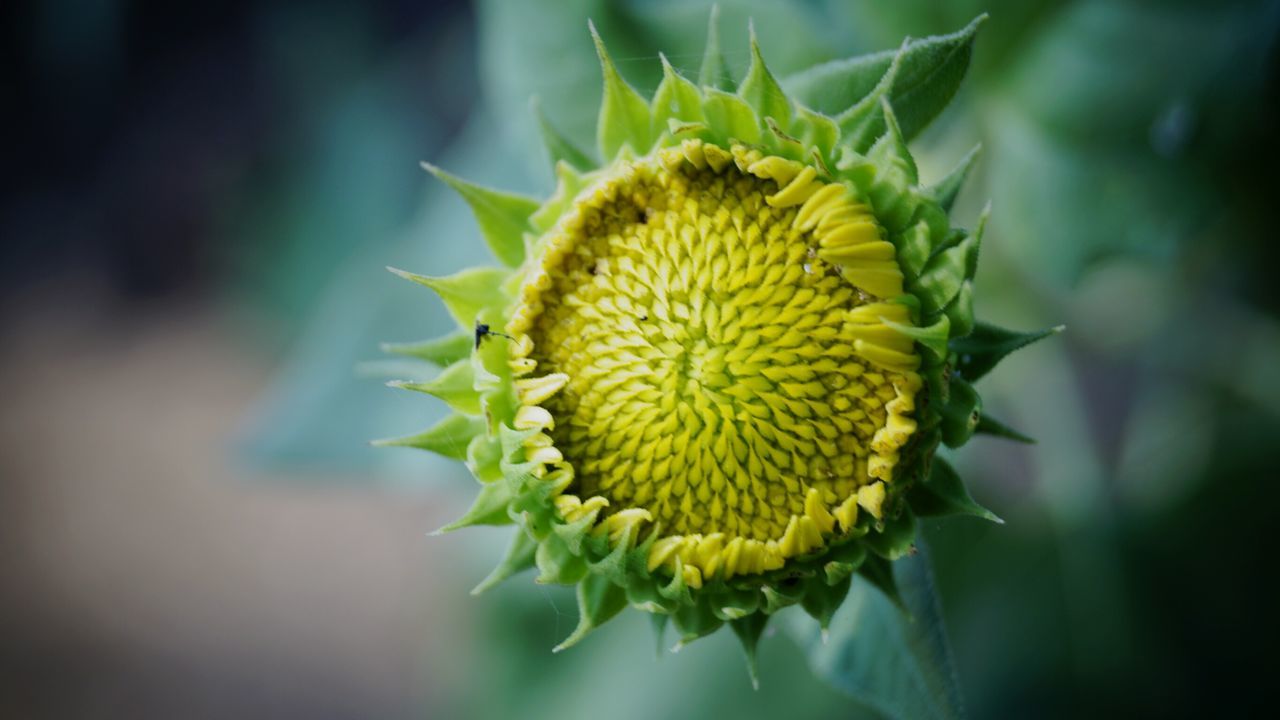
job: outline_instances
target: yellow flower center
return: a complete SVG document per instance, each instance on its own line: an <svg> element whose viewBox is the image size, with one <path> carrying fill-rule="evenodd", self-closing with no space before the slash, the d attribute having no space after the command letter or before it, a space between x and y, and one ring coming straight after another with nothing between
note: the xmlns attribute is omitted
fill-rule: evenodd
<svg viewBox="0 0 1280 720"><path fill-rule="evenodd" d="M521 420L547 430L530 447L555 447L550 464L571 468L574 494L558 502L563 514L581 514L592 501L606 519L626 511L625 522L657 522L663 537L654 547L650 565L696 567L695 575L731 575L777 569L787 558L819 549L839 527L852 528L859 504L877 516L901 448L916 427L909 416L919 381L912 343L883 322L910 323L907 307L886 301L901 293L901 273L869 210L843 185L821 183L812 168L740 147L729 151L692 141L620 167L580 195L573 209L549 235L540 266L530 269L508 330L518 338L517 371L548 374L523 383Z"/></svg>

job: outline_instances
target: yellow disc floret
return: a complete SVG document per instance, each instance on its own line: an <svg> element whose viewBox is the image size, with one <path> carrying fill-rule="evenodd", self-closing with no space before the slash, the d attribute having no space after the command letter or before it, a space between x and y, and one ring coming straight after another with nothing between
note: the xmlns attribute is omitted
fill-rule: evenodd
<svg viewBox="0 0 1280 720"><path fill-rule="evenodd" d="M909 307L892 301L902 293L902 274L875 218L846 184L820 180L815 168L736 145L730 150L692 140L638 160L621 162L582 192L550 234L524 280L507 331L515 338L513 368L521 378L517 427L543 430L527 443L529 454L571 480L556 505L567 519L599 512L602 533L653 522L660 534L649 555L650 568L680 569L696 587L705 579L778 570L789 558L813 552L856 523L859 505L877 519L901 449L915 432L914 401L921 384L912 340L890 325L910 325Z"/></svg>

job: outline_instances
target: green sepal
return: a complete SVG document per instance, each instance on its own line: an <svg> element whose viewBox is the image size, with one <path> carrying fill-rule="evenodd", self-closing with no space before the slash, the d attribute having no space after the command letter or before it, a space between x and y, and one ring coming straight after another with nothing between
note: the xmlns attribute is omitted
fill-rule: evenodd
<svg viewBox="0 0 1280 720"><path fill-rule="evenodd" d="M876 587L895 605L905 613L906 609L894 575L892 562L878 555L870 554L858 570L858 574L868 580Z"/></svg>
<svg viewBox="0 0 1280 720"><path fill-rule="evenodd" d="M741 618L730 620L728 624L742 646L753 688L759 690L759 680L757 656L758 643L769 620L770 616L763 612L755 612Z"/></svg>
<svg viewBox="0 0 1280 720"><path fill-rule="evenodd" d="M630 526L624 531L624 535L618 541L599 562L588 562L592 572L607 578L624 588L630 584L629 564L628 559L632 548L635 526Z"/></svg>
<svg viewBox="0 0 1280 720"><path fill-rule="evenodd" d="M801 106L797 106L790 132L806 147L812 148L818 156L819 169L830 171L826 164L833 158L839 137L839 128L831 118Z"/></svg>
<svg viewBox="0 0 1280 720"><path fill-rule="evenodd" d="M957 245L935 255L928 261L912 287L913 293L920 298L922 311L929 314L939 311L951 301L959 291L969 269L971 256L976 255L977 242L974 237L967 237Z"/></svg>
<svg viewBox="0 0 1280 720"><path fill-rule="evenodd" d="M660 612L648 612L649 621L655 644L655 657L661 658L665 650L665 639L666 629L671 619L668 614ZM630 603L630 594L628 598Z"/></svg>
<svg viewBox="0 0 1280 720"><path fill-rule="evenodd" d="M725 622L714 614L705 598L699 597L697 602L679 607L672 615L673 622L681 637L672 651L677 651L684 646L719 629Z"/></svg>
<svg viewBox="0 0 1280 720"><path fill-rule="evenodd" d="M653 144L649 102L622 78L609 55L593 23L589 22L589 26L602 69L604 88L597 128L597 139L601 159L607 164L615 158L622 147L627 146L639 154L647 152Z"/></svg>
<svg viewBox="0 0 1280 720"><path fill-rule="evenodd" d="M663 78L656 91L652 103L653 134L657 136L668 131L673 120L682 125L701 123L706 119L702 108L702 94L694 84L680 75L678 71L670 64L664 55L660 55L663 68Z"/></svg>
<svg viewBox="0 0 1280 720"><path fill-rule="evenodd" d="M690 605L693 601L693 596L683 577L683 562L678 556L675 561L672 577L670 581L658 587L659 593L663 598L673 602L679 607Z"/></svg>
<svg viewBox="0 0 1280 720"><path fill-rule="evenodd" d="M951 326L949 318L945 314L938 316L936 321L926 327L919 327L901 324L884 318L880 319L885 325L912 339L931 352L937 359L945 358L948 353L948 340Z"/></svg>
<svg viewBox="0 0 1280 720"><path fill-rule="evenodd" d="M898 514L883 521L875 532L870 533L861 540L873 554L891 561L898 559L913 552L916 535L915 515L908 506L903 506Z"/></svg>
<svg viewBox="0 0 1280 720"><path fill-rule="evenodd" d="M917 277L933 252L932 232L928 222L924 220L920 220L903 231L892 235L891 240L895 246L898 263L908 277L913 279Z"/></svg>
<svg viewBox="0 0 1280 720"><path fill-rule="evenodd" d="M788 578L779 583L763 585L761 589L762 595L765 601L764 612L773 614L784 608L800 602L803 596L804 588L801 581L795 578Z"/></svg>
<svg viewBox="0 0 1280 720"><path fill-rule="evenodd" d="M479 482L486 483L494 482L503 479L502 464L502 451L500 443L490 435L483 434L475 437L468 446L466 452L466 465L473 475Z"/></svg>
<svg viewBox="0 0 1280 720"><path fill-rule="evenodd" d="M889 99L883 95L880 99L881 111L886 128L885 132L877 139L868 152L868 157L882 168L889 166L904 174L909 185L918 185L918 169L907 145Z"/></svg>
<svg viewBox="0 0 1280 720"><path fill-rule="evenodd" d="M383 343L380 347L384 352L413 357L443 367L465 358L469 355L474 341L474 333L460 332L424 341L404 343Z"/></svg>
<svg viewBox="0 0 1280 720"><path fill-rule="evenodd" d="M704 90L703 111L710 127L718 133L715 137L717 144L726 145L731 139L749 145L759 144L762 137L762 130L754 110L738 95L716 89L710 88Z"/></svg>
<svg viewBox="0 0 1280 720"><path fill-rule="evenodd" d="M751 62L746 75L737 92L756 112L759 119L772 118L782 131L790 130L792 113L791 102L766 65L758 44L758 40L753 25L750 25L750 40Z"/></svg>
<svg viewBox="0 0 1280 720"><path fill-rule="evenodd" d="M950 381L949 395L940 410L942 439L943 443L952 448L958 447L968 442L976 428L982 412L982 404L980 396L970 383L959 377L952 377Z"/></svg>
<svg viewBox="0 0 1280 720"><path fill-rule="evenodd" d="M970 382L975 382L984 376L1009 354L1026 346L1064 330L1066 326L1058 326L1033 332L1021 333L1001 328L987 323L977 322L973 330L969 335L951 340L950 347L959 357L956 368L960 375Z"/></svg>
<svg viewBox="0 0 1280 720"><path fill-rule="evenodd" d="M971 247L965 257L965 265L964 278L968 281L973 280L976 275L982 242L991 211L991 203L988 202L981 213L976 227L969 241Z"/></svg>
<svg viewBox="0 0 1280 720"><path fill-rule="evenodd" d="M378 447L411 447L430 451L451 459L467 460L469 444L478 436L485 432L485 421L479 417L457 414L451 414L421 433L394 438L376 440L371 444Z"/></svg>
<svg viewBox="0 0 1280 720"><path fill-rule="evenodd" d="M944 458L934 457L930 473L912 486L907 495L908 503L917 514L923 517L963 514L982 518L1002 525L1004 521L996 515L973 500L959 475Z"/></svg>
<svg viewBox="0 0 1280 720"><path fill-rule="evenodd" d="M809 581L807 589L801 601L801 605L805 612L818 621L825 638L831 619L846 597L851 586L851 577L846 577L833 585L827 584L824 579L815 577Z"/></svg>
<svg viewBox="0 0 1280 720"><path fill-rule="evenodd" d="M425 276L389 267L391 272L435 291L460 327L470 330L483 310L502 305L501 288L510 273L506 270L488 267L471 268L449 276Z"/></svg>
<svg viewBox="0 0 1280 720"><path fill-rule="evenodd" d="M577 586L577 596L579 611L579 622L572 634L552 650L558 653L576 644L592 631L611 619L627 606L626 596L624 590L602 576L588 574Z"/></svg>
<svg viewBox="0 0 1280 720"><path fill-rule="evenodd" d="M487 243L498 260L509 267L519 266L524 260L524 233L530 229L529 218L542 204L533 198L491 189L467 182L424 161L422 167L456 191L469 205Z"/></svg>
<svg viewBox="0 0 1280 720"><path fill-rule="evenodd" d="M1014 429L992 417L984 411L980 416L978 423L975 429L975 434L985 434L1004 438L1028 444L1036 444L1035 439Z"/></svg>
<svg viewBox="0 0 1280 720"><path fill-rule="evenodd" d="M951 329L951 336L956 338L968 335L974 330L974 289L972 280L965 280L961 285L955 297L946 306L943 311L950 321Z"/></svg>
<svg viewBox="0 0 1280 720"><path fill-rule="evenodd" d="M555 534L561 538L572 553L576 555L584 555L583 546L587 534L594 525L598 517L598 511L593 511L572 522L564 523L554 523L552 529Z"/></svg>
<svg viewBox="0 0 1280 720"><path fill-rule="evenodd" d="M589 175L580 172L568 163L561 161L554 166L557 180L556 189L539 210L530 217L531 223L538 232L544 233L552 228L559 219L572 205L575 198L585 186ZM538 249L537 237L533 246Z"/></svg>
<svg viewBox="0 0 1280 720"><path fill-rule="evenodd" d="M628 603L644 611L657 615L664 616L673 612L679 607L678 603L662 595L661 588L656 578L652 578L650 581L629 583L626 588Z"/></svg>
<svg viewBox="0 0 1280 720"><path fill-rule="evenodd" d="M829 585L833 585L850 576L859 568L866 559L867 553L865 546L859 542L848 542L832 549L828 560L823 567L824 574Z"/></svg>
<svg viewBox="0 0 1280 720"><path fill-rule="evenodd" d="M591 171L596 165L588 156L561 133L550 121L542 110L540 100L536 95L530 98L530 108L538 124L543 143L548 153L553 172L559 163L563 162L575 169L582 172Z"/></svg>
<svg viewBox="0 0 1280 720"><path fill-rule="evenodd" d="M434 536L477 525L496 526L508 525L513 523L508 510L513 494L510 487L504 483L488 483L481 486L481 489L472 505L462 517L433 532Z"/></svg>
<svg viewBox="0 0 1280 720"><path fill-rule="evenodd" d="M475 375L472 363L469 358L450 364L435 377L426 381L390 381L388 386L432 395L444 401L458 412L475 416L481 412L480 397L474 387Z"/></svg>
<svg viewBox="0 0 1280 720"><path fill-rule="evenodd" d="M969 173L981 154L982 146L980 142L972 148L956 166L940 181L928 189L930 193L944 211L950 211Z"/></svg>
<svg viewBox="0 0 1280 720"><path fill-rule="evenodd" d="M713 613L719 618L726 621L731 621L749 616L759 610L761 595L759 591L753 588L735 588L727 586L710 590L708 602Z"/></svg>
<svg viewBox="0 0 1280 720"><path fill-rule="evenodd" d="M549 534L540 540L535 556L535 561L540 573L535 582L541 584L553 584L572 585L582 580L590 574L586 563L582 557L572 552L565 541L555 534Z"/></svg>
<svg viewBox="0 0 1280 720"><path fill-rule="evenodd" d="M478 595L490 589L506 579L535 566L535 555L539 543L521 528L517 528L512 540L504 557L499 564L484 580L471 590L471 595Z"/></svg>
<svg viewBox="0 0 1280 720"><path fill-rule="evenodd" d="M705 87L728 91L732 89L733 82L720 48L718 26L719 14L718 5L713 4L709 15L707 35L703 57L698 76L698 84Z"/></svg>

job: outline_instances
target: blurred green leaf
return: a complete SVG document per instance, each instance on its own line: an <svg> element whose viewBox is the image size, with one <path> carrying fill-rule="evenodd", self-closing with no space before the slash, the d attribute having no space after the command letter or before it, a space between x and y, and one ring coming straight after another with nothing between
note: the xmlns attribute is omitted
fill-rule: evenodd
<svg viewBox="0 0 1280 720"><path fill-rule="evenodd" d="M793 612L788 619L792 634L807 653L812 670L829 683L889 718L964 718L959 687L925 550L922 545L919 552L892 564L906 613L867 582L855 582L842 606L833 616L825 643L817 624L809 617Z"/></svg>

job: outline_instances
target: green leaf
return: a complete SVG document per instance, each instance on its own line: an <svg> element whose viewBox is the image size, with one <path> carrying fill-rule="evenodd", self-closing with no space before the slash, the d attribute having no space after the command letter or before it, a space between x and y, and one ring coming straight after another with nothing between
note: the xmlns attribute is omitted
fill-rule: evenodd
<svg viewBox="0 0 1280 720"><path fill-rule="evenodd" d="M807 655L811 667L818 676L886 717L902 719L927 718L964 718L957 678L925 549L920 553L894 563L907 613L902 612L888 598L865 582L855 582L844 603L832 618L825 644L820 630L803 616L792 615L788 628Z"/></svg>
<svg viewBox="0 0 1280 720"><path fill-rule="evenodd" d="M950 211L969 173L981 154L982 146L980 142L972 148L957 165L938 183L930 187L929 191L937 201L944 211Z"/></svg>
<svg viewBox="0 0 1280 720"><path fill-rule="evenodd" d="M423 162L422 167L456 191L469 205L487 243L498 260L509 267L515 267L521 264L524 258L524 234L532 229L528 219L540 206L539 201L525 196L499 191L470 183L448 173L429 163Z"/></svg>
<svg viewBox="0 0 1280 720"><path fill-rule="evenodd" d="M789 130L791 123L791 102L767 67L759 47L753 24L750 29L751 63L744 79L737 92L757 113L760 118L772 118L783 131Z"/></svg>
<svg viewBox="0 0 1280 720"><path fill-rule="evenodd" d="M588 22L602 69L604 83L604 92L598 119L597 136L600 154L603 162L609 163L623 146L628 146L639 154L647 152L653 143L649 103L621 77L606 49L593 23Z"/></svg>
<svg viewBox="0 0 1280 720"><path fill-rule="evenodd" d="M734 86L727 67L724 61L720 46L718 29L719 11L718 5L712 5L709 17L706 43L698 78L698 84L705 87L728 91Z"/></svg>
<svg viewBox="0 0 1280 720"><path fill-rule="evenodd" d="M589 633L615 616L627 606L626 594L622 588L605 578L594 574L589 574L577 585L577 597L580 615L578 625L571 635L552 650L558 653L578 643Z"/></svg>
<svg viewBox="0 0 1280 720"><path fill-rule="evenodd" d="M541 102L537 96L533 96L530 101L530 108L537 121L543 142L547 150L553 171L559 163L563 162L576 169L585 172L594 168L595 164L584 152L580 150L562 134L555 127L546 116L541 107Z"/></svg>
<svg viewBox="0 0 1280 720"><path fill-rule="evenodd" d="M452 414L421 433L395 438L376 440L372 444L379 447L411 447L430 451L451 459L466 460L469 443L486 429L483 418L459 414Z"/></svg>
<svg viewBox="0 0 1280 720"><path fill-rule="evenodd" d="M891 101L906 139L912 140L946 107L954 96L968 68L977 31L986 18L984 14L956 33L910 41L899 50L831 62L814 67L786 79L783 84L797 101L826 113L846 115L842 124L854 139L853 148L861 152L884 132L884 123L878 107L878 95L883 94Z"/></svg>
<svg viewBox="0 0 1280 720"><path fill-rule="evenodd" d="M475 415L481 414L480 397L474 386L475 376L473 364L469 358L458 361L444 369L438 376L426 381L392 381L388 386L429 394L443 400L460 413Z"/></svg>
<svg viewBox="0 0 1280 720"><path fill-rule="evenodd" d="M953 339L950 344L951 348L958 356L957 371L968 381L975 382L996 366L1000 361L1011 353L1033 343L1063 331L1065 326L1058 326L1033 332L1021 333L1005 329L987 323L977 322L973 332L964 337Z"/></svg>
<svg viewBox="0 0 1280 720"><path fill-rule="evenodd" d="M959 475L944 458L934 457L929 475L918 482L908 492L908 503L919 516L935 516L963 514L982 518L1002 525L1004 521L996 515L973 500Z"/></svg>
<svg viewBox="0 0 1280 720"><path fill-rule="evenodd" d="M987 434L1029 444L1035 444L1036 440L1020 432L997 420L984 411L981 415L975 431L978 434Z"/></svg>
<svg viewBox="0 0 1280 720"><path fill-rule="evenodd" d="M517 528L510 545L504 557L497 567L479 584L471 591L471 595L478 595L490 589L511 576L532 568L534 566L537 543L530 535L521 528Z"/></svg>
<svg viewBox="0 0 1280 720"><path fill-rule="evenodd" d="M383 343L380 348L385 352L409 356L443 367L469 356L474 342L474 334L470 332L461 332L419 342L403 343Z"/></svg>

